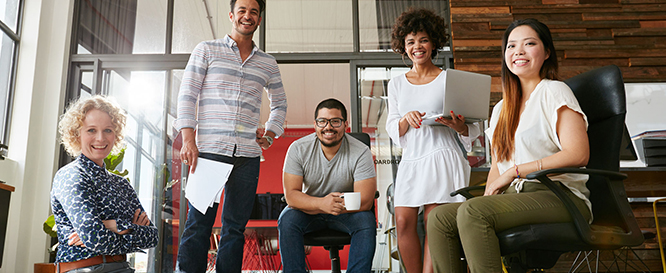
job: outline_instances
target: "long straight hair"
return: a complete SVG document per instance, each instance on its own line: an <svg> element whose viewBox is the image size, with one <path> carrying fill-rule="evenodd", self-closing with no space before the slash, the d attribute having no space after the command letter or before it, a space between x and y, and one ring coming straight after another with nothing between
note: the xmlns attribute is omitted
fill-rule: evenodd
<svg viewBox="0 0 666 273"><path fill-rule="evenodd" d="M549 28L544 24L535 19L523 19L514 21L506 30L502 39L502 63L501 74L503 97L503 104L498 118L498 122L494 132L491 145L498 162L511 160L513 152L515 148L515 133L519 123L521 102L523 93L519 78L509 70L505 58L505 53L510 33L516 28L520 26L526 25L532 28L538 35L546 51L549 52L549 56L544 62L540 70L540 77L555 80L559 79L558 72L558 65L556 53Z"/></svg>

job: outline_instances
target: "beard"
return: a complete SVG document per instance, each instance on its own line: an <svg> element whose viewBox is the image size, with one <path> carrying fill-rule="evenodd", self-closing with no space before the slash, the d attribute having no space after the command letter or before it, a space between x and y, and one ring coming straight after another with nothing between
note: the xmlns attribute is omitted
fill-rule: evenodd
<svg viewBox="0 0 666 273"><path fill-rule="evenodd" d="M331 130L327 130L329 131L321 131L321 133L317 135L318 138L322 145L326 147L333 147L341 143L341 142L343 138L341 136L339 139L335 139L330 142L324 142L326 141L319 136L327 132L336 132L334 133L338 134L338 132Z"/></svg>

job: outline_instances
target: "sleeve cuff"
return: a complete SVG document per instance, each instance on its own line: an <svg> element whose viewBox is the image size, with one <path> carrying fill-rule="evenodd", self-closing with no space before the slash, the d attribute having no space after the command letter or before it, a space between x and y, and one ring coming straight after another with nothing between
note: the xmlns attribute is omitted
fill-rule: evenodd
<svg viewBox="0 0 666 273"><path fill-rule="evenodd" d="M173 126L175 130L179 131L184 128L196 128L197 123L195 120L189 119L176 119L174 122Z"/></svg>
<svg viewBox="0 0 666 273"><path fill-rule="evenodd" d="M465 136L461 134L458 134L462 144L467 152L471 151L473 141L480 135L480 129L477 123L473 124L468 124L468 136Z"/></svg>
<svg viewBox="0 0 666 273"><path fill-rule="evenodd" d="M275 138L279 138L284 132L284 129L280 126L275 125L272 123L266 123L266 130L269 131L273 132L275 134Z"/></svg>

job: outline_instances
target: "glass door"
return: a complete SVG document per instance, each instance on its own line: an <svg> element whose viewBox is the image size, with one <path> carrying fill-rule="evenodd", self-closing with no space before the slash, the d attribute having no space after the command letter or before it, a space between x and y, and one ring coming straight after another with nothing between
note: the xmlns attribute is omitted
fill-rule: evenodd
<svg viewBox="0 0 666 273"><path fill-rule="evenodd" d="M104 69L103 74L102 93L116 100L127 113L127 122L125 130L125 153L123 161L118 168L121 172L127 169L129 182L134 188L142 205L153 222L161 232L158 247L149 249L144 253L139 252L130 254L128 259L137 272L161 272L172 267L170 261L163 264L155 262L158 258L156 253L161 250L165 253L176 253L171 249L178 240L170 240L174 235L173 230L174 218L178 219L178 214L174 214L171 206L172 195L167 186L172 179L171 175L170 154L172 142L166 129L171 127L167 121L172 120L167 114L168 108L167 103L169 83L169 71L165 70L149 71L136 71L121 69ZM156 267L163 267L159 271Z"/></svg>

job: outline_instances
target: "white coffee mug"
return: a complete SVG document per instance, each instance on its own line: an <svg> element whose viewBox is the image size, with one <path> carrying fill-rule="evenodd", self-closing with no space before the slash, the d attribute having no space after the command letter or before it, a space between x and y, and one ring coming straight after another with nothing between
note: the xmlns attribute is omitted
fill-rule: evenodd
<svg viewBox="0 0 666 273"><path fill-rule="evenodd" d="M344 199L344 203L346 210L351 211L359 210L360 209L361 201L361 193L359 192L346 192L342 194L342 198Z"/></svg>

